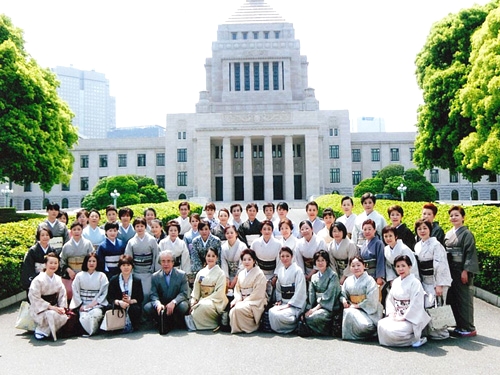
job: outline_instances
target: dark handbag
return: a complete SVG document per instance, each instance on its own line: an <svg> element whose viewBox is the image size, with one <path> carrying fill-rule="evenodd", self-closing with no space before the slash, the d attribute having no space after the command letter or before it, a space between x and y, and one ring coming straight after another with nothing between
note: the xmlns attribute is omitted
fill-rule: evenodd
<svg viewBox="0 0 500 375"><path fill-rule="evenodd" d="M67 315L68 319L65 325L59 330L57 334L59 338L67 338L75 336L80 336L85 332L79 321L78 314L71 310L65 307L65 314Z"/></svg>
<svg viewBox="0 0 500 375"><path fill-rule="evenodd" d="M174 328L174 324L173 315L172 316L168 316L167 314L167 310L165 308L161 311L160 315L159 328L159 334L162 335L166 334Z"/></svg>
<svg viewBox="0 0 500 375"><path fill-rule="evenodd" d="M263 332L267 332L269 333L273 332L270 325L269 316L269 309L266 309L262 315L261 322L260 320L259 330Z"/></svg>

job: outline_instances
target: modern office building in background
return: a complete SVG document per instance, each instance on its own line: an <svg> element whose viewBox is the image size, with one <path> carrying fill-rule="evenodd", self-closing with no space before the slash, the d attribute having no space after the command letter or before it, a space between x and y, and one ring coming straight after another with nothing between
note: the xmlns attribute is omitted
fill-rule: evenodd
<svg viewBox="0 0 500 375"><path fill-rule="evenodd" d="M93 71L80 70L73 67L63 67L59 66L51 70L57 75L60 82L60 86L58 92L61 98L67 102L74 113L73 124L78 128L78 132L85 138L106 138L107 132L116 128L116 109L115 98L110 95L109 83L104 74Z"/></svg>

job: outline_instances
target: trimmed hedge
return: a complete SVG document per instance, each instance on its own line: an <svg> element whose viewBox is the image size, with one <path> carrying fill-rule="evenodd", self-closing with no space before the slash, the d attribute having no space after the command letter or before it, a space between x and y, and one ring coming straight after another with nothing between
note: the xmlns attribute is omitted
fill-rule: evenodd
<svg viewBox="0 0 500 375"><path fill-rule="evenodd" d="M480 272L475 278L475 285L497 295L500 295L500 249L498 245L500 242L500 232L498 229L498 219L500 216L500 208L495 206L478 205L464 207L466 214L465 223L474 235L478 252ZM421 217L421 210L424 202L403 202L395 200L377 200L375 209L388 220L387 210L391 205L398 204L404 209L404 216L403 221L412 231L415 221ZM343 215L341 208L341 195L332 194L319 197L315 200L318 204L320 209L320 217L325 207L331 207L337 215ZM449 221L448 210L454 205L446 204L435 204L438 208L438 213L435 220L439 222L445 233L453 227ZM354 207L353 212L357 214L363 211L361 203L359 198L353 198L354 202ZM457 201L457 205L460 205L460 201Z"/></svg>
<svg viewBox="0 0 500 375"><path fill-rule="evenodd" d="M42 216L41 218L31 219L8 223L0 224L0 300L16 294L22 290L20 279L21 267L24 257L27 251L35 242L35 235L38 224L44 220ZM174 201L157 204L141 204L130 206L136 217L142 216L144 210L148 207L153 207L156 211L159 218L165 223L179 216L178 209L178 205L181 201ZM203 207L198 204L190 202L192 213L197 213L201 214ZM105 210L101 210L102 221L100 222L105 223ZM71 223L75 218L74 216L69 218Z"/></svg>

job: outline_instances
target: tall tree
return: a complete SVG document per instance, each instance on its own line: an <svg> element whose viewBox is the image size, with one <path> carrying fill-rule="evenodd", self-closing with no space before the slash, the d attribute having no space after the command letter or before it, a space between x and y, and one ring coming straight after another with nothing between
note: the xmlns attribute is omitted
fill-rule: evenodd
<svg viewBox="0 0 500 375"><path fill-rule="evenodd" d="M8 180L21 184L31 182L39 183L43 191L49 191L53 185L61 182L69 183L71 176L74 159L70 150L78 139L77 132L71 123L73 115L66 103L60 99L56 91L58 84L56 77L50 70L41 68L37 63L25 50L22 30L15 27L7 16L0 14L0 152L2 159L0 166L0 180Z"/></svg>
<svg viewBox="0 0 500 375"><path fill-rule="evenodd" d="M471 68L469 60L472 48L471 43L471 36L484 22L490 10L497 6L498 0L484 6L475 6L450 15L433 25L424 47L417 56L416 63L417 69L416 73L419 86L423 90L424 104L419 108L417 125L418 129L414 159L420 169L431 169L435 167L461 172L468 180L477 181L487 172L481 167L473 169L466 168L462 163L463 153L458 147L462 139L475 130L469 119L463 116L459 100L460 90L466 82Z"/></svg>

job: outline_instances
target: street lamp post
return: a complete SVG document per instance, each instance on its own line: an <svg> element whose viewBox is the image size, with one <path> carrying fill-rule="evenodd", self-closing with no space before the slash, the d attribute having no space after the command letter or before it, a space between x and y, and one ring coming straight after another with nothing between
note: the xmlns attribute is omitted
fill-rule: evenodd
<svg viewBox="0 0 500 375"><path fill-rule="evenodd" d="M8 200L9 195L13 194L13 190L11 188L10 190L7 184L5 187L6 188L1 189L1 194L5 196L5 203L4 207L9 207Z"/></svg>
<svg viewBox="0 0 500 375"><path fill-rule="evenodd" d="M117 206L117 199L120 195L120 192L119 194L115 188L114 191L110 193L110 195L113 199L114 201L114 205L116 209Z"/></svg>
<svg viewBox="0 0 500 375"><path fill-rule="evenodd" d="M399 185L397 189L400 193L401 197L401 201L404 201L404 193L406 192L407 188L402 182L400 185L400 187Z"/></svg>

